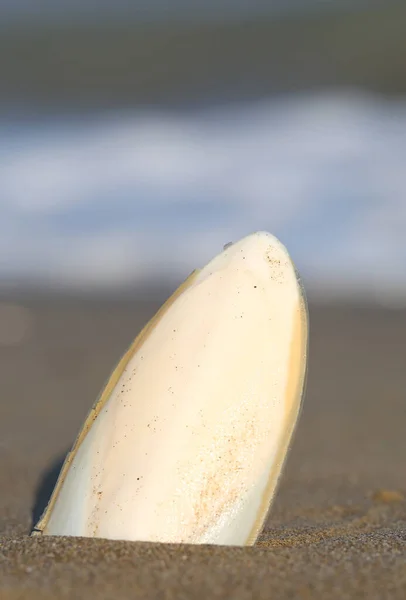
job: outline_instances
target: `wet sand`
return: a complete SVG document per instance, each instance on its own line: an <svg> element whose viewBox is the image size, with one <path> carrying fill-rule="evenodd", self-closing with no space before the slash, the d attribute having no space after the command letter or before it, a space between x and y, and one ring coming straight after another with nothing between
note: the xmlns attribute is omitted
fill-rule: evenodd
<svg viewBox="0 0 406 600"><path fill-rule="evenodd" d="M406 311L336 306L311 306L311 343L308 388L304 409L277 498L260 541L254 548L191 547L63 538L28 538L30 528L45 506L63 458L114 363L147 318L156 310L156 302L103 302L28 298L0 303L0 375L1 385L0 418L0 596L2 600L73 598L77 599L176 598L264 598L377 599L406 597Z"/></svg>

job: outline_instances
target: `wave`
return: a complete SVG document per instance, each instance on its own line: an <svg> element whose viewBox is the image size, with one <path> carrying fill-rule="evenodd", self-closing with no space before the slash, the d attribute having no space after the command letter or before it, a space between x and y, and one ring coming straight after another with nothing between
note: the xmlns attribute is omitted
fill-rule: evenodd
<svg viewBox="0 0 406 600"><path fill-rule="evenodd" d="M55 118L33 123L18 121L0 124L0 278L23 281L29 279L77 288L118 288L147 279L181 277L210 258L226 243L257 229L270 230L286 244L310 288L323 294L366 295L384 302L406 298L406 103L360 94L333 92L327 94L294 96L182 113L143 111L106 113L90 118Z"/></svg>

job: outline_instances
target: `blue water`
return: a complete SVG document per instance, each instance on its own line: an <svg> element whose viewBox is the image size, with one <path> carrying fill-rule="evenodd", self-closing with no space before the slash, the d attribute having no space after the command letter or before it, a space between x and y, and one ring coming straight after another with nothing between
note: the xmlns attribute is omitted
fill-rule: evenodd
<svg viewBox="0 0 406 600"><path fill-rule="evenodd" d="M134 282L170 276L181 278L206 261L227 243L255 230L266 229L276 234L289 248L309 287L326 294L361 295L384 302L402 301L406 294L406 103L350 93L332 93L315 96L301 96L184 113L141 112L105 113L90 120L79 118L0 123L0 277L36 280L82 288L119 288Z"/></svg>

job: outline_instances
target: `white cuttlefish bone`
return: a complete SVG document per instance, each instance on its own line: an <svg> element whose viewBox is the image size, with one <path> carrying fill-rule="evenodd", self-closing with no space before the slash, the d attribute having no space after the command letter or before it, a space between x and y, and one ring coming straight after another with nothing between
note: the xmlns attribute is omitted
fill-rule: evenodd
<svg viewBox="0 0 406 600"><path fill-rule="evenodd" d="M46 511L32 534L77 536L176 543L203 543L233 545L251 545L255 542L264 524L299 415L304 390L307 356L308 320L305 296L294 266L284 246L270 234L260 231L228 246L202 269L192 273L141 332L119 363L89 415L65 463Z"/></svg>

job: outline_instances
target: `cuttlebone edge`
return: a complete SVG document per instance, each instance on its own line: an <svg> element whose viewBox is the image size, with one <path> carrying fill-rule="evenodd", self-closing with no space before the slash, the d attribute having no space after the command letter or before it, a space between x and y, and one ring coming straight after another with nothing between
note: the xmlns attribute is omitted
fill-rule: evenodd
<svg viewBox="0 0 406 600"><path fill-rule="evenodd" d="M272 468L269 473L267 485L262 496L262 501L253 527L246 541L246 545L252 545L256 542L266 523L267 518L272 507L273 502L293 440L303 407L303 401L305 396L307 383L307 363L309 340L308 333L309 329L308 308L307 300L304 288L297 270L291 259L290 262L294 268L299 288L300 298L300 305L299 309L300 313L296 318L301 321L302 326L300 346L295 350L303 356L303 368L297 380L296 393L299 397L299 403L296 410L294 404L291 408L291 410L285 417L285 423L290 424L290 427L285 428L285 434ZM293 360L294 350L291 351L291 363ZM292 339L292 346L294 346L294 339ZM293 414L297 410L296 417Z"/></svg>
<svg viewBox="0 0 406 600"><path fill-rule="evenodd" d="M176 299L191 285L200 271L196 268L173 293L146 324L142 329L120 360L108 378L98 398L91 408L81 429L74 443L72 448L66 457L49 501L41 517L32 530L31 536L40 535L44 534L52 511L68 471L75 456L81 444L85 438L93 423L109 398L114 388L118 382L128 363L151 332Z"/></svg>

